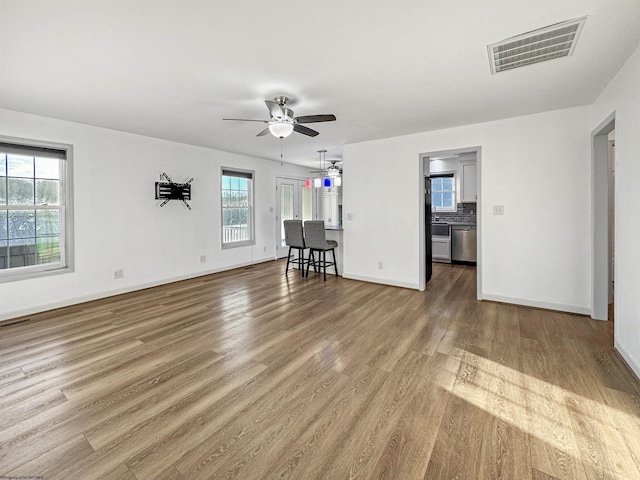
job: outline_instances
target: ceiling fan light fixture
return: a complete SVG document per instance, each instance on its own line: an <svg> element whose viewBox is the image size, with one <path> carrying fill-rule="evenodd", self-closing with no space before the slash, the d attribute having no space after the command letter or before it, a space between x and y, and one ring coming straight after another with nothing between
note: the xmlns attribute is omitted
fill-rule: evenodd
<svg viewBox="0 0 640 480"><path fill-rule="evenodd" d="M294 127L292 123L286 122L271 122L268 127L271 134L276 137L281 138L285 138L289 136L293 131Z"/></svg>
<svg viewBox="0 0 640 480"><path fill-rule="evenodd" d="M328 176L332 178L338 177L340 173L338 167L334 166L336 165L330 165L332 166L328 167L327 172Z"/></svg>

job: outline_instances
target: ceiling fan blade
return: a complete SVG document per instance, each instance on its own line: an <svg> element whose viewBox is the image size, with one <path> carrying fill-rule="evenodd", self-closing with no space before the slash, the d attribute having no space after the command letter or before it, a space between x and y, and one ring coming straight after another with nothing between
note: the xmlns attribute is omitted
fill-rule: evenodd
<svg viewBox="0 0 640 480"><path fill-rule="evenodd" d="M331 114L321 114L319 115L311 115L296 117L295 120L298 123L313 123L320 122L335 121L336 119L335 115Z"/></svg>
<svg viewBox="0 0 640 480"><path fill-rule="evenodd" d="M260 137L258 136L263 136L269 133L270 131L268 127L256 135L256 136Z"/></svg>
<svg viewBox="0 0 640 480"><path fill-rule="evenodd" d="M249 121L254 122L269 123L269 121L267 120L246 119L230 118L224 118L221 120L240 121Z"/></svg>
<svg viewBox="0 0 640 480"><path fill-rule="evenodd" d="M282 118L285 116L282 107L277 103L273 101L265 100L265 103L269 111L272 118Z"/></svg>
<svg viewBox="0 0 640 480"><path fill-rule="evenodd" d="M313 137L318 136L319 132L305 126L298 124L294 124L293 126L294 131L295 131L302 134Z"/></svg>

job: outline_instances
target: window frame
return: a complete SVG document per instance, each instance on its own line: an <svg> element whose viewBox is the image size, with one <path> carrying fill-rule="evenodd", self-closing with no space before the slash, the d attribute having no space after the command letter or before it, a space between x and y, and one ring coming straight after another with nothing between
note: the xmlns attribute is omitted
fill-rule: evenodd
<svg viewBox="0 0 640 480"><path fill-rule="evenodd" d="M220 203L220 222L221 232L220 237L222 250L255 245L255 210L254 206L255 190L255 171L232 167L221 167L220 172L220 193L219 197ZM223 198L223 176L234 176L236 173L238 178L244 178L249 179L248 186L248 227L249 231L247 240L235 241L229 241L225 242L225 235L224 214L225 210Z"/></svg>
<svg viewBox="0 0 640 480"><path fill-rule="evenodd" d="M432 181L432 196L431 201L433 210L436 212L457 212L457 176L455 171L445 171L429 174ZM438 193L451 193L453 200L453 205L450 207L441 207L435 206L433 200L433 196L436 192L436 191L433 185L433 178L452 178L452 190L439 190Z"/></svg>
<svg viewBox="0 0 640 480"><path fill-rule="evenodd" d="M73 146L69 144L5 136L0 136L0 143L8 145L10 151L13 146L13 151L2 152L20 155L31 155L35 157L47 157L46 150L52 150L62 153L64 157L60 165L60 197L59 204L55 206L33 205L13 205L10 210L58 210L60 217L60 262L45 264L0 269L0 283L31 279L73 272L74 268L73 184ZM5 207L9 212L9 203L0 207ZM41 150L42 155L37 155L36 150ZM3 146L0 150L7 150Z"/></svg>

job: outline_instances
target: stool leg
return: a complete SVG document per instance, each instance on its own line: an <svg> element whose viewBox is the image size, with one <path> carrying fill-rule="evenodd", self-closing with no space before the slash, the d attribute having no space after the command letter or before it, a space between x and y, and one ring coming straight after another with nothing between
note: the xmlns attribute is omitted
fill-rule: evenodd
<svg viewBox="0 0 640 480"><path fill-rule="evenodd" d="M323 257L323 276L325 282L326 280L326 250L324 250L322 251Z"/></svg>
<svg viewBox="0 0 640 480"><path fill-rule="evenodd" d="M331 249L333 257L334 265L334 266L336 277L338 276L337 261L336 263L335 249Z"/></svg>
<svg viewBox="0 0 640 480"><path fill-rule="evenodd" d="M313 255L313 250L311 249L310 248L308 260L307 264L306 275L308 278L309 268L309 267L312 261L313 261L314 267L315 270L315 259Z"/></svg>
<svg viewBox="0 0 640 480"><path fill-rule="evenodd" d="M287 262L285 273L286 275L288 272L288 271L291 255L291 251L292 247L290 245L288 253Z"/></svg>
<svg viewBox="0 0 640 480"><path fill-rule="evenodd" d="M303 278L304 276L304 249L300 248L298 250L298 268L300 269L301 275Z"/></svg>

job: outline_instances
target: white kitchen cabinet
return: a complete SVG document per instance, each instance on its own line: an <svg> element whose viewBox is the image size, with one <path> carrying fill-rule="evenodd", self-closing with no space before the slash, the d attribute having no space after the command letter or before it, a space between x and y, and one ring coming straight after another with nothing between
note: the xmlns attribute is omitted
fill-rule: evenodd
<svg viewBox="0 0 640 480"><path fill-rule="evenodd" d="M461 161L459 165L460 189L460 203L464 203L477 202L477 169L476 162L469 162Z"/></svg>
<svg viewBox="0 0 640 480"><path fill-rule="evenodd" d="M335 194L331 194L323 195L323 218L326 226L339 226L339 218L338 197L337 193Z"/></svg>
<svg viewBox="0 0 640 480"><path fill-rule="evenodd" d="M432 236L432 260L435 262L451 263L451 248L450 237L446 237Z"/></svg>

